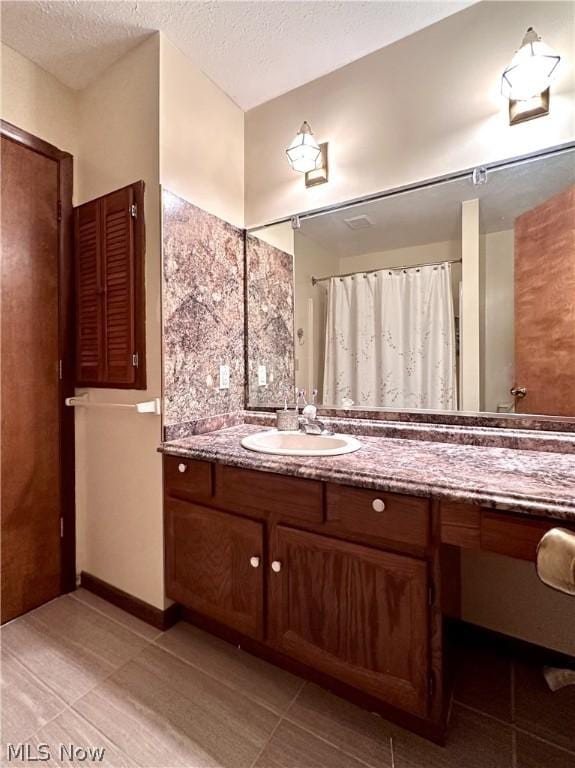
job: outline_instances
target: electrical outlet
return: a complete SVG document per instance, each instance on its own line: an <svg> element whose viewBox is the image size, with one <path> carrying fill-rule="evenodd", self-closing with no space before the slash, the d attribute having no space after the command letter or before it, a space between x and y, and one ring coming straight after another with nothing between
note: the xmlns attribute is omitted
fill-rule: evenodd
<svg viewBox="0 0 575 768"><path fill-rule="evenodd" d="M262 365L258 365L258 386L267 386L267 373L266 366Z"/></svg>
<svg viewBox="0 0 575 768"><path fill-rule="evenodd" d="M221 390L225 389L229 389L230 385L230 369L228 365L220 365L219 374L219 389Z"/></svg>

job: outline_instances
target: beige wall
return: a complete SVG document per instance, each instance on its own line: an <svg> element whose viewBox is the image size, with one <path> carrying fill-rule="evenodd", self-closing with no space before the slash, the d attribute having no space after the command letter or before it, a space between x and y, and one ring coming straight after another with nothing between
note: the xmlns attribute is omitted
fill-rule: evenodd
<svg viewBox="0 0 575 768"><path fill-rule="evenodd" d="M162 532L162 492L161 459L156 450L161 439L161 421L159 416L138 414L130 411L76 409L76 429L78 552L77 567L160 608L164 606ZM145 180L146 254L146 317L147 391L93 389L89 391L92 400L121 403L134 402L161 395L160 321L159 92L159 39L157 35L148 39L105 71L102 76L79 94L78 203L83 202L140 179Z"/></svg>
<svg viewBox="0 0 575 768"><path fill-rule="evenodd" d="M1 49L1 81L0 104L2 118L22 129L76 156L77 152L77 93L62 84L50 74L3 43Z"/></svg>
<svg viewBox="0 0 575 768"><path fill-rule="evenodd" d="M540 582L536 574L534 564L489 553L464 550L462 554L462 619L516 637L575 656L575 613L573 609L573 597L556 592Z"/></svg>
<svg viewBox="0 0 575 768"><path fill-rule="evenodd" d="M302 328L304 332L303 343L295 342L296 368L296 386L310 391L315 387L319 390L318 402L322 401L325 339L325 327L327 307L327 298L326 283L319 284L314 287L311 281L312 276L318 277L330 274L337 270L336 264L337 260L335 256L314 240L295 231L295 329Z"/></svg>
<svg viewBox="0 0 575 768"><path fill-rule="evenodd" d="M244 226L244 112L184 56L165 36L161 34L160 55L160 177L162 186L180 197L237 226Z"/></svg>
<svg viewBox="0 0 575 768"><path fill-rule="evenodd" d="M481 377L481 409L485 411L496 412L499 405L513 405L513 399L510 394L514 373L514 230L508 230L480 236L480 289Z"/></svg>
<svg viewBox="0 0 575 768"><path fill-rule="evenodd" d="M246 224L255 226L305 210L437 176L490 161L510 157L575 139L573 47L574 31L573 4L568 2L482 2L447 18L411 36L249 111L246 115ZM552 90L550 116L509 127L506 102L500 94L500 75L530 24L564 57L558 79ZM319 141L329 141L330 180L327 184L306 190L302 176L289 169L284 151L304 118L309 121Z"/></svg>

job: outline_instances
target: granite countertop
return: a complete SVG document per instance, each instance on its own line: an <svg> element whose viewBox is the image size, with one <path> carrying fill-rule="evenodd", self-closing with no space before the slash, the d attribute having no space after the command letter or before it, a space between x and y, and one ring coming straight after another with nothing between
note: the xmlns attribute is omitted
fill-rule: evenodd
<svg viewBox="0 0 575 768"><path fill-rule="evenodd" d="M240 443L242 437L262 430L260 426L244 424L163 443L160 449L163 453L202 460L215 461L234 466L385 491L475 503L494 508L533 515L553 517L575 523L575 455L542 451L534 451L372 436L358 436L363 447L355 453L329 457L299 457L262 454L244 449Z"/></svg>

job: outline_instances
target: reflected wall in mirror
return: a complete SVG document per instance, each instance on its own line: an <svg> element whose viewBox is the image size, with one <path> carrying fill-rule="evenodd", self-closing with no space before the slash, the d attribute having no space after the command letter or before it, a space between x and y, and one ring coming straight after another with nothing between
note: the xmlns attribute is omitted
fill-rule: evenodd
<svg viewBox="0 0 575 768"><path fill-rule="evenodd" d="M249 405L276 407L293 400L294 387L318 391L317 404L338 408L522 413L575 417L575 149L570 148L491 169L476 183L471 174L302 218L298 229L285 222L257 230L247 236Z"/></svg>

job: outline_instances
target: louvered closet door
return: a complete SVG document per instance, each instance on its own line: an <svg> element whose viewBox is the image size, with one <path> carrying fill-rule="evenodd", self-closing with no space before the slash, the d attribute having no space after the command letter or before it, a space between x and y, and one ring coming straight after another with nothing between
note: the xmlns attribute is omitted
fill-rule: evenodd
<svg viewBox="0 0 575 768"><path fill-rule="evenodd" d="M143 182L136 183L84 204L76 208L77 364L77 386L85 386L145 389L145 296L144 273L145 235L144 225Z"/></svg>
<svg viewBox="0 0 575 768"><path fill-rule="evenodd" d="M102 198L101 205L103 256L102 260L104 288L104 378L109 385L120 384L127 385L135 383L136 368L132 357L136 353L134 319L134 239L131 210L134 199L132 187L127 187Z"/></svg>
<svg viewBox="0 0 575 768"><path fill-rule="evenodd" d="M78 381L84 383L98 383L103 380L104 371L103 366L102 324L103 320L102 305L103 281L100 268L101 232L99 209L99 201L93 201L76 209L76 300L77 348L76 352Z"/></svg>

